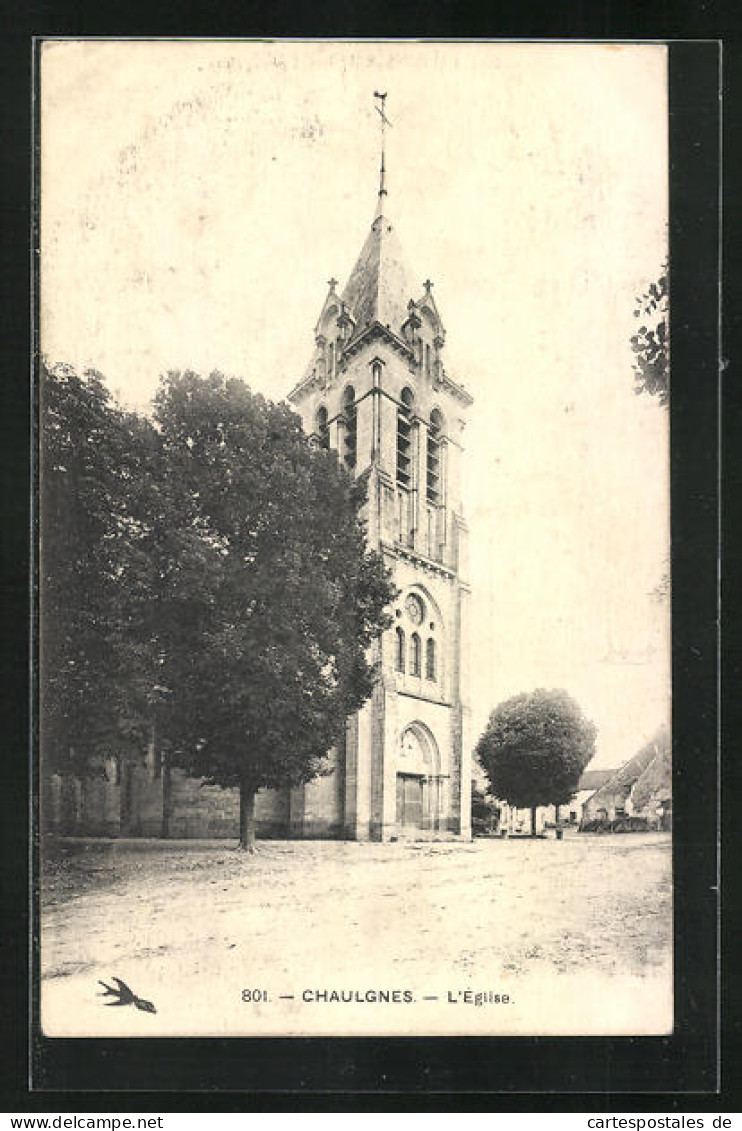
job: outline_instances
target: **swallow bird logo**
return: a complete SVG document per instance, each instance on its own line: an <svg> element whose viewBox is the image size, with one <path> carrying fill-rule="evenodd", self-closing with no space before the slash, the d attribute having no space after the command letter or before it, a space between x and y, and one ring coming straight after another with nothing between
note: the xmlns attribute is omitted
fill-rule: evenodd
<svg viewBox="0 0 742 1131"><path fill-rule="evenodd" d="M116 1000L103 1003L108 1006L122 1006L133 1005L139 1010L153 1014L157 1012L153 1003L138 996L121 980L115 976L110 979L118 988L112 987L99 979L99 984L104 987L104 992L98 996L106 997L113 996Z"/></svg>

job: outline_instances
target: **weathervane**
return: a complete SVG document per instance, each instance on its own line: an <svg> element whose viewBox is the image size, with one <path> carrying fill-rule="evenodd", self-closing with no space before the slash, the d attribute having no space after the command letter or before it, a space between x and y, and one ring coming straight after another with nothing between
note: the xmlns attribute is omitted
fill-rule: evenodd
<svg viewBox="0 0 742 1131"><path fill-rule="evenodd" d="M379 196L386 195L385 178L385 130L387 126L391 127L392 123L388 119L385 112L385 101L387 97L387 93L374 92L374 98L380 101L380 105L374 106L381 118L381 156L380 179L380 185Z"/></svg>

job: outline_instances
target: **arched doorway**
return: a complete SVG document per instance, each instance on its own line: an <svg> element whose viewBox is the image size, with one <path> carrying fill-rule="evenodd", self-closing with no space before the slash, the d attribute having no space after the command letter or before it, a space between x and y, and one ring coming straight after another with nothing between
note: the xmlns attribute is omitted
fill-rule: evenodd
<svg viewBox="0 0 742 1131"><path fill-rule="evenodd" d="M418 830L434 830L440 828L441 814L442 783L438 748L432 733L422 723L413 723L403 731L399 744L396 783L396 821L399 832L412 832Z"/></svg>

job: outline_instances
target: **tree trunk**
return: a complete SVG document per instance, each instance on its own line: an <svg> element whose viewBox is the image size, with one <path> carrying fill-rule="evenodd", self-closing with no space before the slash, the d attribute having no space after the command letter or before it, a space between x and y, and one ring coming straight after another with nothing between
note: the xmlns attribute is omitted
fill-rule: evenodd
<svg viewBox="0 0 742 1131"><path fill-rule="evenodd" d="M244 778L240 785L240 830L239 849L253 854L255 850L255 820L254 815L255 791Z"/></svg>
<svg viewBox="0 0 742 1131"><path fill-rule="evenodd" d="M167 839L170 835L170 828L172 812L172 780L171 763L169 753L161 752L162 794L162 838Z"/></svg>
<svg viewBox="0 0 742 1131"><path fill-rule="evenodd" d="M537 834L537 807L531 807L531 834L534 838Z"/></svg>
<svg viewBox="0 0 742 1131"><path fill-rule="evenodd" d="M555 826L559 827L559 817L560 805L556 804L558 805L555 805Z"/></svg>
<svg viewBox="0 0 742 1131"><path fill-rule="evenodd" d="M120 833L125 836L132 835L133 783L132 767L127 759L123 759L121 763L120 806Z"/></svg>
<svg viewBox="0 0 742 1131"><path fill-rule="evenodd" d="M60 823L60 829L63 835L72 835L78 832L76 787L76 779L70 770L61 776Z"/></svg>

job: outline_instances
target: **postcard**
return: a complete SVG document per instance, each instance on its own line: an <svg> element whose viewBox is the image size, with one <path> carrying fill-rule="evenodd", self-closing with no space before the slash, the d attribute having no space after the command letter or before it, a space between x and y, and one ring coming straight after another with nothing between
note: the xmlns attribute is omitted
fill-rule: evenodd
<svg viewBox="0 0 742 1131"><path fill-rule="evenodd" d="M42 1033L54 1037L665 1035L673 1031L669 426L668 106L666 45L602 43L47 39L39 48L40 620L40 992Z"/></svg>

